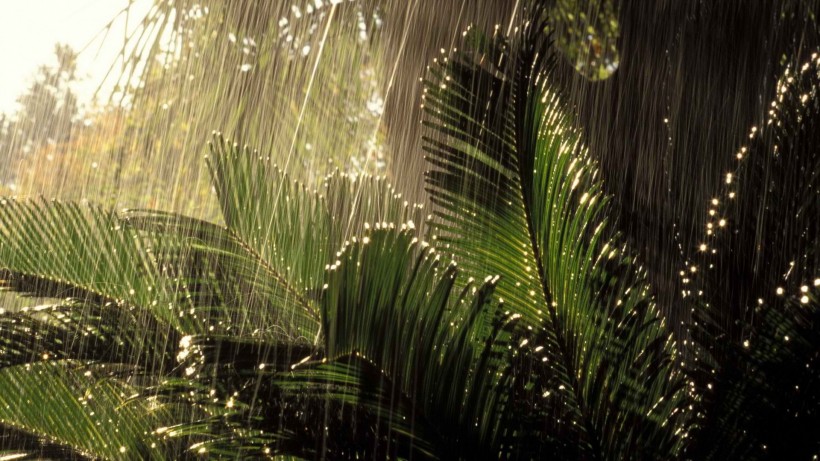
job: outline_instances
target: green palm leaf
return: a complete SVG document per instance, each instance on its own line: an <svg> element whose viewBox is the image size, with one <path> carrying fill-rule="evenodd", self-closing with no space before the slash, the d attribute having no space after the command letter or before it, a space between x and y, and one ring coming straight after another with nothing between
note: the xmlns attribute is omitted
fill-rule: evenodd
<svg viewBox="0 0 820 461"><path fill-rule="evenodd" d="M5 198L0 207L0 264L5 274L3 284L12 290L44 297L89 299L99 303L109 302L124 308L135 308L153 317L160 323L182 335L224 331L244 323L243 310L234 311L217 292L219 274L211 271L204 261L197 261L199 271L183 273L179 270L180 261L190 257L201 245L188 229L155 226L138 227L119 215L92 205L39 201L19 201Z"/></svg>
<svg viewBox="0 0 820 461"><path fill-rule="evenodd" d="M270 167L267 160L251 156L217 138L211 161L214 184L221 194L227 227L175 214L143 210L127 210L122 216L91 206L54 202L5 200L0 217L0 261L6 287L22 293L68 299L57 307L5 313L0 324L4 326L3 352L7 367L43 357L79 360L78 364L103 363L131 357L137 367L124 375L149 387L138 391L140 403L152 406L161 401L177 421L189 421L162 433L163 440L188 443L193 454L206 447L227 453L242 449L243 439L255 447L268 438L245 428L241 418L264 406L257 394L265 389L249 384L259 376L259 364L267 364L266 373L278 371L316 352L314 344L320 337L318 315L326 267L352 236L380 225L410 228L421 226L420 207L407 205L383 179L329 175L320 192L307 190ZM236 408L227 411L223 402L241 395L249 405L238 399ZM215 406L214 392L225 397ZM60 441L81 451L70 439Z"/></svg>
<svg viewBox="0 0 820 461"><path fill-rule="evenodd" d="M337 173L328 176L319 191L310 191L303 185L295 182L271 163L271 159L249 149L230 144L217 134L211 146L212 155L208 159L214 185L218 195L227 227L227 237L243 248L264 267L264 272L280 281L294 297L290 307L282 306L297 323L298 335L313 338L318 334L318 306L315 302L323 282L326 266L335 260L335 254L351 236L358 235L375 223L390 222L399 225L420 226L420 207L409 204L382 178L354 177Z"/></svg>
<svg viewBox="0 0 820 461"><path fill-rule="evenodd" d="M556 95L548 89L552 56L542 13L537 7L532 21L510 40L498 35L488 38L469 33L467 46L436 62L429 72L424 101L430 135L424 139L431 169L427 175L428 188L437 207L433 226L440 250L453 254L466 273L478 278L488 273L502 276L496 291L512 317L521 317L522 338L544 356L530 377L518 376L519 386L538 390L503 396L507 421L512 421L517 398L539 401L534 419L539 435L528 438L535 457L550 453L573 457L614 458L637 452L649 457L677 452L682 442L681 385L672 341L651 298L640 268L629 268L634 262L606 221L608 208L594 165ZM511 437L504 450L520 450Z"/></svg>
<svg viewBox="0 0 820 461"><path fill-rule="evenodd" d="M269 157L264 157L246 147L242 149L237 144L231 145L218 135L211 144L211 154L207 160L226 226L253 251L270 264L276 271L306 290L319 286L325 262L330 258L326 240L329 230L328 216L318 195L307 190L305 186L293 181L284 173L272 164Z"/></svg>
<svg viewBox="0 0 820 461"><path fill-rule="evenodd" d="M350 451L360 456L393 457L447 458L479 455L488 437L486 415L495 374L480 357L488 351L476 336L477 319L486 311L496 280L487 280L479 287L469 281L463 290L455 292L456 266L440 267L440 256L408 230L399 231L379 226L364 237L351 244L331 267L323 307L326 335L327 361L308 363L278 378L277 385L293 398L306 389L315 388L324 405L352 404L368 418L375 418L375 430L363 423L359 433L350 434L361 451ZM380 447L375 452L368 447Z"/></svg>
<svg viewBox="0 0 820 461"><path fill-rule="evenodd" d="M4 199L0 203L0 265L7 273L3 284L13 289L42 296L83 298L91 296L121 304L143 307L163 323L183 332L202 331L202 325L191 317L179 314L185 306L183 288L170 279L163 279L151 256L152 251L161 251L162 241L126 225L117 214L96 207L69 203Z"/></svg>
<svg viewBox="0 0 820 461"><path fill-rule="evenodd" d="M88 367L68 361L48 361L14 366L0 369L0 424L32 434L51 442L70 447L88 457L112 459L127 458L164 459L161 442L150 434L164 415L161 407L153 411L144 403L130 404L125 400L135 392L133 388L110 376L109 372L116 372L117 364Z"/></svg>
<svg viewBox="0 0 820 461"><path fill-rule="evenodd" d="M144 386L156 383L160 375L174 369L174 358L164 345L174 341L172 332L160 326L154 319L135 309L128 309L111 302L104 304L68 299L57 305L46 305L0 313L0 407L0 431L12 436L3 448L17 448L8 454L54 453L55 457L84 456L96 458L149 457L161 460L174 449L152 435L154 429L166 421L171 414L152 399L129 403L128 398L139 394Z"/></svg>
<svg viewBox="0 0 820 461"><path fill-rule="evenodd" d="M261 453L296 455L309 458L322 455L338 457L410 457L442 459L452 456L478 456L494 420L486 409L491 400L496 371L482 355L493 352L474 336L480 314L486 310L495 281L490 279L481 286L454 292L456 266L440 267L439 257L409 229L397 230L379 224L339 253L338 260L331 265L322 302L324 338L320 354L310 349L265 343L241 345L234 339L188 337L182 365L197 380L191 383L179 380L159 389L160 400L168 404L181 399L206 411L196 422L173 427L174 437L194 437L198 446L212 454L257 456Z"/></svg>
<svg viewBox="0 0 820 461"><path fill-rule="evenodd" d="M133 309L124 309L112 303L98 304L69 299L58 304L38 306L0 314L0 368L25 364L40 360L44 357L53 360L77 360L86 363L114 363L125 357L138 357L140 365L153 372L172 369L175 364L174 357L160 345L177 342L175 335L147 316L139 316L140 312Z"/></svg>
<svg viewBox="0 0 820 461"><path fill-rule="evenodd" d="M229 334L244 337L268 338L296 342L313 342L317 332L317 319L308 293L289 278L287 274L280 273L229 229L209 222L176 214L147 210L129 210L124 217L127 222L138 229L161 235L164 242L163 251L154 255L163 271L163 276L185 281L197 310L206 305L223 312L220 324L208 333Z"/></svg>

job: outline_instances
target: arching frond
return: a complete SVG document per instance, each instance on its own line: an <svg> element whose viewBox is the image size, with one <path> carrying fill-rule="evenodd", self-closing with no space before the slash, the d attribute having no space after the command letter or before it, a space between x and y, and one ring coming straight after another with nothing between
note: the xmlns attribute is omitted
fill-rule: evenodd
<svg viewBox="0 0 820 461"><path fill-rule="evenodd" d="M353 177L337 173L328 176L319 191L310 191L303 185L294 181L272 164L270 158L229 143L217 135L211 145L212 154L208 159L214 185L218 195L227 227L227 231L218 231L212 226L207 232L223 232L222 240L230 240L257 263L245 267L260 267L255 270L276 284L283 285L289 294L290 307L282 306L288 316L297 320L294 325L300 336L316 337L318 330L318 292L323 282L325 268L335 260L335 254L351 236L359 235L375 223L389 222L399 225L421 226L420 207L405 202L384 179L369 177Z"/></svg>
<svg viewBox="0 0 820 461"><path fill-rule="evenodd" d="M118 303L142 307L162 322L184 332L193 332L203 327L189 317L177 314L186 306L184 301L184 287L178 286L171 280L163 279L150 254L161 246L161 242L126 225L117 215L94 206L69 203L4 199L0 203L0 265L7 273L4 283L7 287L41 296L62 298L69 297L85 298L89 296Z"/></svg>
<svg viewBox="0 0 820 461"><path fill-rule="evenodd" d="M50 304L28 307L15 311L0 313L0 368L36 362L46 358L52 360L76 360L85 363L105 363L116 362L127 356L137 357L135 364L150 373L172 370L175 360L161 345L170 342L176 342L174 333L163 328L149 317L138 318L139 311L123 308L112 303L101 305L70 298L58 304Z"/></svg>
<svg viewBox="0 0 820 461"><path fill-rule="evenodd" d="M508 411L527 408L516 399L528 400L535 416L514 430L528 426L539 434L529 437L528 456L558 455L571 457L616 458L641 452L644 457L666 456L679 450L685 430L681 415L682 383L671 339L649 293L642 272L609 224L607 198L603 195L594 162L590 158L558 97L549 89L552 55L542 12L536 7L532 20L509 40L498 32L491 38L468 32L466 43L431 67L424 102L430 133L424 144L431 169L427 175L428 188L436 205L434 229L438 248L453 255L467 273L477 278L489 273L502 276L496 291L512 317L520 317L522 342L540 350L536 367L516 370L520 385L531 391L505 396ZM510 434L501 453L520 453L515 436ZM505 422L518 418L520 413L510 413Z"/></svg>
<svg viewBox="0 0 820 461"><path fill-rule="evenodd" d="M372 436L387 456L434 458L471 457L480 454L493 436L487 424L494 416L489 408L497 376L481 356L490 352L476 333L477 322L486 311L493 309L489 302L496 280L489 279L479 286L469 282L463 290L455 291L456 265L441 266L440 256L410 230L394 230L380 226L349 246L330 269L323 306L328 364L308 364L281 378L280 387L298 392L293 380L305 380L324 389L324 396L337 404L353 403L380 422L374 434L360 436L366 440Z"/></svg>

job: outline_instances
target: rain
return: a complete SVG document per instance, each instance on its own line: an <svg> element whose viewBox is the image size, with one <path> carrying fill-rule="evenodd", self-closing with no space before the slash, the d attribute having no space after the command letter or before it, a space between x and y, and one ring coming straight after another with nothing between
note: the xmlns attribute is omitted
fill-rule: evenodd
<svg viewBox="0 0 820 461"><path fill-rule="evenodd" d="M102 15L96 2L71 2L81 43L57 36L51 57L29 69L24 86L3 85L0 109L0 459L816 459L820 454L820 65L820 1L810 0L759 1L467 0L128 0ZM35 41L16 36L0 44L0 58L11 68ZM56 18L44 10L25 27L34 36Z"/></svg>

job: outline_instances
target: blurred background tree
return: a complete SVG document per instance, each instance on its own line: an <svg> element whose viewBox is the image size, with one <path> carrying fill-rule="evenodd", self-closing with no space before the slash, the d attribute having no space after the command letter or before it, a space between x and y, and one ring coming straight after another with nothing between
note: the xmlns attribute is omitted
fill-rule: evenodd
<svg viewBox="0 0 820 461"><path fill-rule="evenodd" d="M14 162L45 146L58 144L69 140L78 116L78 101L71 85L77 81L76 52L66 45L55 44L56 66L41 65L29 88L18 98L19 108L12 118L4 114L0 120L0 160L1 172L0 181L7 183L14 180Z"/></svg>
<svg viewBox="0 0 820 461"><path fill-rule="evenodd" d="M201 163L205 141L214 129L252 143L299 179L313 186L331 170L388 176L408 198L423 201L427 198L417 178L424 168L420 145L420 79L430 61L452 46L459 35L470 23L488 32L507 26L521 10L518 2L482 0L477 7L426 0L409 2L307 0L262 2L209 0L203 2L184 1L172 2L157 1L123 42L119 62L113 63L107 81L115 81L114 90L79 116L76 98L70 91L70 81L76 78L75 54L65 47L58 47L59 64L56 68L44 67L29 92L20 99L23 106L13 122L5 117L1 139L6 187L19 195L40 195L91 200L119 207L160 207L202 216L217 216ZM612 1L555 0L552 28L568 62L591 79L606 78L617 68L617 9ZM128 8L120 13L133 23Z"/></svg>

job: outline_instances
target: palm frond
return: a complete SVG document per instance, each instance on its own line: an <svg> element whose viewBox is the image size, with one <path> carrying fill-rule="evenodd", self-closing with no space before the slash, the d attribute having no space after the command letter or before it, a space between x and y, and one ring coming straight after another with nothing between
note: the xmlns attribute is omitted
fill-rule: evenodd
<svg viewBox="0 0 820 461"><path fill-rule="evenodd" d="M304 185L293 181L273 164L271 158L227 142L218 134L211 144L212 154L207 158L212 178L219 199L227 229L222 238L231 240L258 262L259 272L267 274L294 295L287 315L296 319L300 335L315 337L318 332L318 306L315 301L323 281L326 266L335 260L335 254L351 236L360 234L375 223L389 222L414 227L421 224L421 207L404 202L385 180L366 176L355 177L337 173L329 175L319 191L309 191Z"/></svg>
<svg viewBox="0 0 820 461"><path fill-rule="evenodd" d="M454 293L455 265L440 269L438 256L408 228L400 230L377 224L361 238L354 238L330 267L322 303L324 340L319 353L312 349L273 344L239 345L230 337L217 347L229 351L216 353L209 338L186 338L185 367L190 376L199 377L194 388L182 381L172 385L160 400L169 403L179 398L192 399L207 416L174 428L175 436L202 437L196 444L211 453L256 456L262 453L315 457L323 454L338 457L414 457L435 459L481 453L482 435L475 422L481 417L492 421L485 408L496 375L478 361L485 349L473 334L479 314L486 309L495 281L489 280L481 286ZM487 430L487 420L481 420L481 430Z"/></svg>
<svg viewBox="0 0 820 461"><path fill-rule="evenodd" d="M222 312L219 325L211 333L235 335L241 337L269 338L297 342L313 342L318 332L318 318L308 292L264 259L229 229L209 222L176 214L149 210L128 210L124 219L135 228L152 233L163 240L163 250L155 253L158 266L162 268L164 277L185 281L193 304L199 308L209 306Z"/></svg>
<svg viewBox="0 0 820 461"><path fill-rule="evenodd" d="M263 431L244 430L243 418L269 407L257 394L271 387L254 385L262 365L268 373L284 370L297 361L317 354L315 342L321 337L318 318L326 267L338 257L335 251L372 226L422 227L420 207L407 204L383 179L336 174L328 177L320 192L310 191L269 166L267 159L253 158L217 137L211 162L214 184L220 193L227 227L172 213L130 209L120 215L92 206L58 202L5 200L1 216L0 262L6 288L32 295L67 299L59 306L7 313L1 319L9 334L4 340L4 356L8 367L25 366L39 358L74 360L79 364L107 363L125 357L136 357L126 378L141 382L138 401L151 406L161 402L182 423L158 435L166 442L187 444L193 454L205 446L228 453L247 442L257 447L267 439ZM230 411L222 404L235 396L246 400Z"/></svg>
<svg viewBox="0 0 820 461"><path fill-rule="evenodd" d="M58 458L147 457L162 459L176 450L152 435L153 428L167 422L168 412L152 399L129 404L126 399L139 394L144 386L153 386L176 367L172 352L166 345L174 343L174 333L143 312L111 302L101 304L73 299L67 299L56 305L43 305L0 313L0 405L0 434L10 437L1 447L12 450L8 454L52 456Z"/></svg>
<svg viewBox="0 0 820 461"><path fill-rule="evenodd" d="M250 150L225 141L221 136L216 136L210 147L212 153L207 160L226 226L263 259L273 266L276 271L306 290L320 286L325 263L329 258L326 241L330 224L317 193L309 191L305 186L294 181L272 164L270 159Z"/></svg>
<svg viewBox="0 0 820 461"><path fill-rule="evenodd" d="M293 364L315 356L316 350L312 344L300 344L287 341L278 342L270 338L250 339L232 335L222 336L187 336L181 339L177 355L179 373L166 377L156 385L145 388L137 400L159 403L171 413L170 424L156 429L156 433L165 441L184 447L189 455L198 456L206 453L212 456L233 458L246 456L259 457L267 454L285 438L277 429L283 426L280 412L300 409L291 402L282 400L276 388L271 386L271 376L290 371Z"/></svg>
<svg viewBox="0 0 820 461"><path fill-rule="evenodd" d="M174 359L161 345L176 342L173 332L163 328L149 317L138 318L139 312L132 309L125 309L112 303L98 304L68 298L58 304L47 304L0 314L0 368L25 364L42 360L46 358L52 360L75 360L85 363L111 363L119 361L123 357L137 357L141 368L150 372L169 371L174 367Z"/></svg>
<svg viewBox="0 0 820 461"><path fill-rule="evenodd" d="M536 7L532 20L510 41L498 33L488 38L468 31L465 45L432 65L423 101L431 134L424 139L428 163L427 186L437 207L433 227L438 248L453 255L467 274L477 278L489 273L502 276L496 292L512 316L521 316L522 339L540 349L538 367L519 376L520 387L541 389L537 400L533 391L505 396L507 413L520 404L515 399L524 398L540 402L534 423L540 435L531 437L536 455L557 454L572 457L615 458L641 452L647 457L666 456L679 450L685 430L680 405L683 393L672 340L649 293L642 271L608 224L608 208L595 167L557 96L548 88L552 58L543 12Z"/></svg>
<svg viewBox="0 0 820 461"><path fill-rule="evenodd" d="M134 406L126 404L126 400L135 390L112 376L117 370L117 364L103 364L89 367L70 361L44 361L0 369L0 424L35 435L53 443L70 447L89 457L115 459L124 457L165 459L159 439L152 441L150 435L162 417L162 408L153 411L145 406Z"/></svg>
<svg viewBox="0 0 820 461"><path fill-rule="evenodd" d="M398 385L379 369L377 364L360 356L346 355L327 362L308 363L275 380L284 401L299 402L299 413L288 412L290 432L285 432L276 451L309 458L325 455L341 458L390 459L442 459L440 454L444 441L417 409L414 401L398 389Z"/></svg>
<svg viewBox="0 0 820 461"><path fill-rule="evenodd" d="M318 191L309 191L306 186L294 181L272 163L271 157L227 141L217 134L210 145L212 154L208 158L208 164L227 227L271 265L303 287L310 289L320 286L326 264L350 236L361 234L365 227L378 222L404 223L415 218L420 225L420 206L405 202L384 179L365 176L358 177L337 173L328 176Z"/></svg>
<svg viewBox="0 0 820 461"><path fill-rule="evenodd" d="M455 291L456 265L440 267L440 256L412 231L378 227L350 245L330 268L323 305L328 363L308 364L278 379L282 390L304 388L293 383L305 380L321 387L324 398L339 404L351 403L381 422L374 434L355 437L376 438L375 443L388 456L415 456L426 458L470 457L480 454L493 436L485 418L491 413L487 409L496 374L480 361L485 345L475 334L478 318L493 306L488 305L497 279L489 279L479 286L470 282L460 291Z"/></svg>
<svg viewBox="0 0 820 461"><path fill-rule="evenodd" d="M96 206L52 201L4 199L0 208L0 267L4 268L4 286L14 291L43 297L87 299L100 304L110 302L128 309L136 308L151 315L160 323L183 335L226 331L246 324L248 310L233 310L219 290L218 276L204 260L196 260L198 271L184 273L180 271L181 263L194 257L201 244L186 226L183 233L179 226L173 227L170 222L188 222L183 216L154 212L155 217L163 216L164 226L153 223L146 225L147 219L128 221L135 213L127 213L125 218ZM218 227L199 221L194 221L207 233Z"/></svg>
<svg viewBox="0 0 820 461"><path fill-rule="evenodd" d="M170 280L162 278L150 254L161 246L161 242L143 234L125 224L116 213L105 211L95 206L42 200L22 201L4 198L0 204L0 265L7 273L3 284L8 288L41 296L58 298L73 297L83 299L87 297L144 308L163 323L183 332L194 332L202 329L202 324L180 313L184 300L183 289Z"/></svg>
<svg viewBox="0 0 820 461"><path fill-rule="evenodd" d="M31 460L54 459L70 459L79 461L90 459L77 451L68 446L55 443L48 442L39 437L24 431L12 429L8 427L4 427L0 433L0 459L5 458L11 460Z"/></svg>

